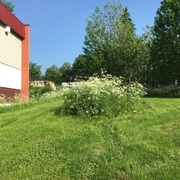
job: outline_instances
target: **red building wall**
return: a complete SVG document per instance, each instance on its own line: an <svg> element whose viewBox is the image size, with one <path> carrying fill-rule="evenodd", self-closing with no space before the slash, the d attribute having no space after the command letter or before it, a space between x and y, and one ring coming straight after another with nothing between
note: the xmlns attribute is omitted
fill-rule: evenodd
<svg viewBox="0 0 180 180"><path fill-rule="evenodd" d="M25 38L25 33L24 24L13 14L7 9L6 8L3 4L0 3L0 21L1 21L12 28L17 34L23 38Z"/></svg>
<svg viewBox="0 0 180 180"><path fill-rule="evenodd" d="M5 7L5 6L0 3L0 22L1 22L7 26L9 26L13 32L14 33L19 37L22 39L22 52L21 59L18 60L21 61L21 89L13 89L5 87L1 87L1 83L0 86L0 94L4 94L7 97L11 97L15 95L16 93L20 93L23 94L23 97L26 96L25 100L29 99L28 98L29 90L29 68L30 50L30 27L29 25L25 25L13 14L8 10Z"/></svg>
<svg viewBox="0 0 180 180"><path fill-rule="evenodd" d="M27 96L28 98L29 88L29 61L30 53L29 49L30 45L30 26L28 25L26 25L24 26L25 36L27 38L23 39L22 44L22 72L21 70L22 75L21 88L21 92L22 94Z"/></svg>

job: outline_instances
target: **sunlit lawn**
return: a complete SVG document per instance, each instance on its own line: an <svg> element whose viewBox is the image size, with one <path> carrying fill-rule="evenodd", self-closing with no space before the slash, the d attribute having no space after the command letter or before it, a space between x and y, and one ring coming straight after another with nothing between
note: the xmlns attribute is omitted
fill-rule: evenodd
<svg viewBox="0 0 180 180"><path fill-rule="evenodd" d="M180 165L180 99L164 99L152 98L142 99L139 105L139 109L136 114L128 115L111 119L103 119L89 120L89 119L58 115L57 112L63 101L57 98L50 101L34 103L33 104L4 108L0 107L0 179L95 179L180 179L179 169Z"/></svg>

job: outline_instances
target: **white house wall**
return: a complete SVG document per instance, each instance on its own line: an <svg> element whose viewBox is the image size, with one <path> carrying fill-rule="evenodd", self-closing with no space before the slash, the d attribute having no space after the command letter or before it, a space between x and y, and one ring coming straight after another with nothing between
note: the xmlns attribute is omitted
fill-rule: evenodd
<svg viewBox="0 0 180 180"><path fill-rule="evenodd" d="M13 67L0 63L0 87L4 87L12 89L16 89L20 90L21 88L21 70L19 69L17 69Z"/></svg>
<svg viewBox="0 0 180 180"><path fill-rule="evenodd" d="M5 26L5 25L0 22L0 63L2 63L8 65L17 69L21 69L22 50L22 46L21 39L11 31L10 33L6 34L4 30Z"/></svg>

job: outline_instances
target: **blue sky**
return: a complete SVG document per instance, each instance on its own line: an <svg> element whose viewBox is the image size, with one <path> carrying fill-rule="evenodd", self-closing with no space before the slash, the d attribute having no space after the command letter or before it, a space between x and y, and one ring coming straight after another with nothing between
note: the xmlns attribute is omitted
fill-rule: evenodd
<svg viewBox="0 0 180 180"><path fill-rule="evenodd" d="M86 29L86 19L93 13L96 6L102 7L106 4L108 0L52 0L54 1L46 0L10 0L15 6L15 15L25 24L30 24L31 30L30 60L42 66L42 72L44 73L47 68L55 64L56 66L61 67L64 62L68 62L72 64L77 56L82 53L82 49L84 40L84 36L86 35L85 27ZM128 7L131 17L136 26L137 34L142 34L143 28L147 25L153 25L154 19L157 10L160 6L161 0L120 0L121 4Z"/></svg>

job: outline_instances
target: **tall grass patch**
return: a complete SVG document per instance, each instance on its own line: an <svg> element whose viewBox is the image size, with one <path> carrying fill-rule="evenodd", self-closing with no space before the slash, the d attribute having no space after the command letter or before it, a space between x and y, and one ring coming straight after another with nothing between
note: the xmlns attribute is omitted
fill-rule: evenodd
<svg viewBox="0 0 180 180"><path fill-rule="evenodd" d="M95 117L99 116L106 117L114 117L118 115L121 115L127 112L131 112L136 109L137 103L141 96L143 96L145 93L144 89L142 85L136 82L129 84L125 85L122 77L114 77L108 74L109 75L102 75L102 77L94 76L90 77L87 81L82 81L78 83L78 87L70 89L65 91L64 95L63 112L70 115L87 115L91 117Z"/></svg>

